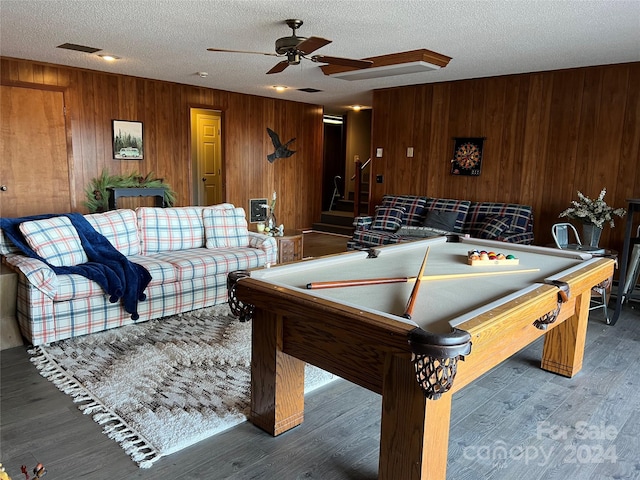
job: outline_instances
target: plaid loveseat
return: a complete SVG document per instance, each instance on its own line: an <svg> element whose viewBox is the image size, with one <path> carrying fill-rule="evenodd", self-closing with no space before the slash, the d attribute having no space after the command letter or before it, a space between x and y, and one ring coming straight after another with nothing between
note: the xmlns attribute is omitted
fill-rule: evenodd
<svg viewBox="0 0 640 480"><path fill-rule="evenodd" d="M228 203L215 206L164 208L141 207L135 210L123 209L83 217L121 253L132 262L143 266L151 274L151 280L144 292L146 299L137 304L138 322L227 302L226 276L232 271L257 267L277 261L277 246L274 238L248 231L244 210ZM110 298L97 282L76 274L57 274L47 264L57 267L81 264L87 260L74 227L64 215L21 223L19 228L30 247L48 263L21 254L4 235L0 234L0 250L6 263L18 273L17 309L16 316L23 336L35 346L121 326L135 322L120 302L111 303Z"/></svg>
<svg viewBox="0 0 640 480"><path fill-rule="evenodd" d="M522 244L533 244L533 214L531 206L516 204L492 202L475 202L464 200L437 198L409 195L385 195L381 204L377 208L374 216L361 216L354 219L355 230L351 239L348 243L348 248L353 250L403 242L440 235L455 234Z"/></svg>

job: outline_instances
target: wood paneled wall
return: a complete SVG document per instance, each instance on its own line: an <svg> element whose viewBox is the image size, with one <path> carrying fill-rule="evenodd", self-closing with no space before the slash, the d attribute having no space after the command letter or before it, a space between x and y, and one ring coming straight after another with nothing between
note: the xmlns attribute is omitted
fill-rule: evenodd
<svg viewBox="0 0 640 480"><path fill-rule="evenodd" d="M225 200L247 209L249 198L270 197L273 191L278 192L277 217L288 228L305 228L320 218L323 139L322 106L266 98L211 89L2 57L0 61L0 82L7 85L24 85L63 88L71 127L67 134L71 140L72 210L86 212L84 190L88 183L105 168L112 174L136 171L143 174L154 172L157 177L165 179L177 193L177 206L191 205L192 194L189 108L194 107L221 110L223 116ZM145 160L112 160L111 119L143 121ZM296 138L293 148L297 153L291 157L270 163L265 159L274 149L266 130L268 126L285 139ZM47 198L45 178L38 193Z"/></svg>
<svg viewBox="0 0 640 480"><path fill-rule="evenodd" d="M384 194L415 194L480 201L512 202L532 205L534 210L536 244L552 242L550 227L579 191L595 198L603 187L607 188L606 201L610 206L627 208L626 198L640 198L640 63L632 63L402 87L375 91L373 104L372 155L378 147L383 148L383 158L373 158L373 175L384 175L384 184L372 183L372 205L378 204ZM453 176L450 171L454 137L486 137L480 177ZM626 218L617 220L615 229L605 228L600 244L621 250ZM414 158L406 158L406 148L414 146Z"/></svg>

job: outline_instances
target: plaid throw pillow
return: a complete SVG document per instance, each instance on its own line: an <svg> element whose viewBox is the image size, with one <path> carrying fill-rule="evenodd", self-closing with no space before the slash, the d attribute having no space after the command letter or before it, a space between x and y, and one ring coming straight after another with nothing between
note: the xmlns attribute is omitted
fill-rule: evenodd
<svg viewBox="0 0 640 480"><path fill-rule="evenodd" d="M20 223L19 228L29 246L41 257L54 266L74 266L88 261L87 257L75 228L68 217L61 216L52 218Z"/></svg>
<svg viewBox="0 0 640 480"><path fill-rule="evenodd" d="M405 209L406 217L404 223L410 226L416 226L420 225L423 217L426 204L426 198L412 195L385 195L383 197L382 206L400 207Z"/></svg>
<svg viewBox="0 0 640 480"><path fill-rule="evenodd" d="M133 210L123 209L119 209L102 213L85 215L85 219L93 226L95 230L101 234L121 253L126 256L139 255L141 250L140 242L140 238L138 234L136 214Z"/></svg>
<svg viewBox="0 0 640 480"><path fill-rule="evenodd" d="M504 233L508 231L511 225L511 218L497 215L488 215L485 219L481 227L478 237L482 239L497 239L503 235Z"/></svg>
<svg viewBox="0 0 640 480"><path fill-rule="evenodd" d="M195 248L203 248L205 241L202 215L203 207L174 207L170 208L148 207L138 207L136 211L142 244L142 253L146 254Z"/></svg>
<svg viewBox="0 0 640 480"><path fill-rule="evenodd" d="M203 210L203 217L205 229L206 243L206 248L245 247L249 247L248 225L244 208L237 208L211 208Z"/></svg>
<svg viewBox="0 0 640 480"><path fill-rule="evenodd" d="M377 207L374 220L371 226L371 230L379 230L391 232L394 232L399 229L403 222L403 220L406 211L404 207L383 206L385 205Z"/></svg>

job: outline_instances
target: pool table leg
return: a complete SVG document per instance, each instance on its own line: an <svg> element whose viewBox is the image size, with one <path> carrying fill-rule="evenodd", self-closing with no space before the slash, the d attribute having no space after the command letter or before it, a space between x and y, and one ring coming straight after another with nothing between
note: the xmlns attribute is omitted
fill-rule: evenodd
<svg viewBox="0 0 640 480"><path fill-rule="evenodd" d="M250 421L272 435L277 436L302 423L304 418L304 376L305 362L283 353L283 321L282 317L267 311L256 308L253 315L252 327L251 396Z"/></svg>
<svg viewBox="0 0 640 480"><path fill-rule="evenodd" d="M541 368L568 377L572 377L582 369L588 321L590 296L590 291L588 290L575 299L575 312L563 322L548 331L545 335L542 357Z"/></svg>
<svg viewBox="0 0 640 480"><path fill-rule="evenodd" d="M439 400L427 400L417 383L410 360L407 355L390 355L386 358L383 383L382 410L379 473L379 480L401 479L406 480L444 480L446 475L447 458L452 394L444 394Z"/></svg>

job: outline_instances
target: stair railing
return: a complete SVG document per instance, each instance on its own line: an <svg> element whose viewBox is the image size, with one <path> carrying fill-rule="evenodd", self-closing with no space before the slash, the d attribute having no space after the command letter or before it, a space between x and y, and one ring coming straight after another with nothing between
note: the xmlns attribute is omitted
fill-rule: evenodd
<svg viewBox="0 0 640 480"><path fill-rule="evenodd" d="M329 211L332 211L333 206L336 199L337 198L341 198L338 185L338 180L341 180L341 177L339 175L335 175L333 181L334 185L334 189L332 194L331 203L330 201Z"/></svg>
<svg viewBox="0 0 640 480"><path fill-rule="evenodd" d="M358 161L355 162L355 172L351 179L351 180L355 180L354 189L354 217L360 216L361 191L362 175L362 171L368 166L371 161L371 157L363 164L362 162Z"/></svg>

